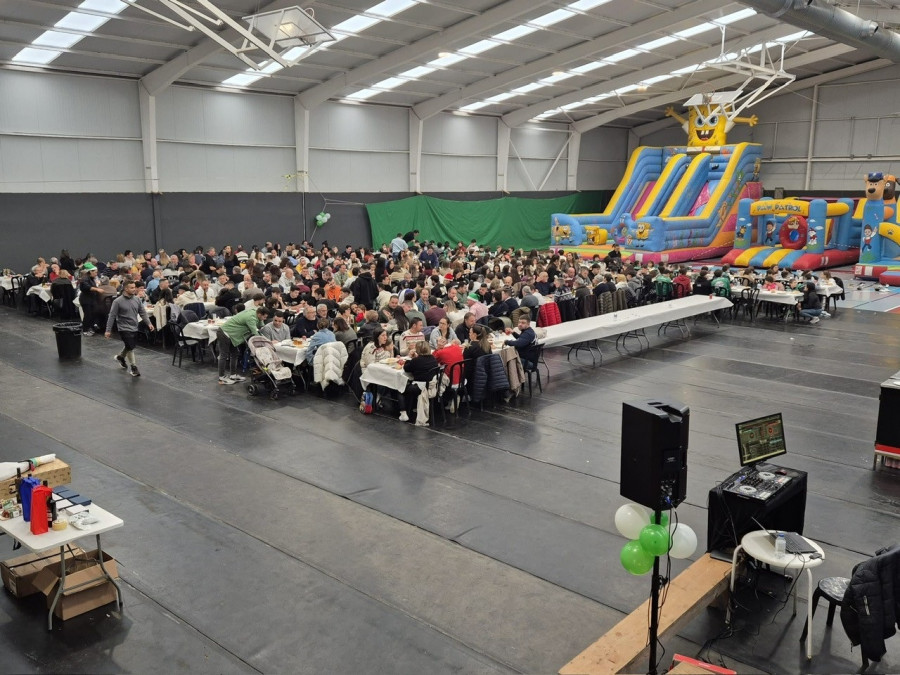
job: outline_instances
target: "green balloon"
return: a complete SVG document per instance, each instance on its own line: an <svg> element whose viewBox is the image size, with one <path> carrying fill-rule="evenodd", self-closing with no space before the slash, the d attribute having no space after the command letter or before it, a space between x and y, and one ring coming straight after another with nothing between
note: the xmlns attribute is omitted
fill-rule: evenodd
<svg viewBox="0 0 900 675"><path fill-rule="evenodd" d="M662 512L660 516L660 522L659 524L664 527L668 526L669 522L669 517L667 513L666 512Z"/></svg>
<svg viewBox="0 0 900 675"><path fill-rule="evenodd" d="M653 568L654 558L645 551L638 540L634 540L627 543L622 549L620 555L620 560L625 570L634 575L642 575L647 573Z"/></svg>
<svg viewBox="0 0 900 675"><path fill-rule="evenodd" d="M645 552L652 556L659 556L664 555L668 552L670 545L669 535L667 528L662 525L656 524L651 524L644 527L641 531L639 537L639 542Z"/></svg>

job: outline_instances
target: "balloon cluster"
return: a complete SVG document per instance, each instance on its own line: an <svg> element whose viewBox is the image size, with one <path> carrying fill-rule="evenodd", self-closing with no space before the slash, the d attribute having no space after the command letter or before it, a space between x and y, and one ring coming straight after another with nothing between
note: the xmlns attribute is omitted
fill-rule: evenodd
<svg viewBox="0 0 900 675"><path fill-rule="evenodd" d="M330 218L332 214L323 211L317 214L315 219L317 227L322 227Z"/></svg>
<svg viewBox="0 0 900 675"><path fill-rule="evenodd" d="M672 526L667 513L662 513L658 524L651 521L653 513L638 504L629 503L620 507L615 514L615 524L618 531L630 541L621 549L620 560L625 570L634 575L642 575L652 570L655 556L669 555L674 558L688 558L697 548L697 538L695 532L688 526L682 523Z"/></svg>

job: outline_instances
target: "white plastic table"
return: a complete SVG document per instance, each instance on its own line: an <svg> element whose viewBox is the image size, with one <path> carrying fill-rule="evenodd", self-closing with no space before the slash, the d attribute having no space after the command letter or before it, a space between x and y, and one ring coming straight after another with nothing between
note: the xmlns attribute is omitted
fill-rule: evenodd
<svg viewBox="0 0 900 675"><path fill-rule="evenodd" d="M116 591L118 607L123 607L122 595L118 585L105 568L101 544L101 534L121 527L125 524L122 519L93 504L86 509L100 521L83 530L70 526L61 531L51 530L43 534L35 535L31 533L30 525L22 516L4 521L0 521L0 530L14 538L33 553L39 553L58 547L60 551L60 579L55 596L48 612L48 629L52 630L53 614L59 599L65 591L75 590L86 584L81 584L67 588L65 584L66 580L65 565L65 547L79 539L92 535L96 536L96 540L100 567L104 575L113 585ZM95 583L91 581L84 583Z"/></svg>
<svg viewBox="0 0 900 675"><path fill-rule="evenodd" d="M743 550L747 555L762 563L784 572L797 570L800 575L805 569L808 582L807 607L807 618L809 629L807 633L806 646L807 658L812 659L812 606L813 586L811 570L824 562L824 551L819 545L808 538L804 537L817 552L819 557L815 558L809 557L814 554L799 554L785 553L783 557L777 557L775 553L774 544L770 531L762 530L746 533L734 552L730 588L734 591L735 575L739 553ZM797 601L797 584L794 582L794 615L796 615Z"/></svg>

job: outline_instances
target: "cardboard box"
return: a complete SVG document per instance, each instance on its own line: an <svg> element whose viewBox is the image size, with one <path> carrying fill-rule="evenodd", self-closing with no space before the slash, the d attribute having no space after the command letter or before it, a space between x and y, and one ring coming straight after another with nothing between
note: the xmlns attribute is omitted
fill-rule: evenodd
<svg viewBox="0 0 900 675"><path fill-rule="evenodd" d="M116 597L115 587L104 576L99 564L99 551L93 550L85 553L66 565L66 588L71 590L65 590L54 610L54 615L62 620L66 620L115 601ZM50 565L44 568L34 580L34 585L46 595L48 609L53 602L59 581L59 567ZM118 578L117 562L104 551L103 559L107 572L114 578Z"/></svg>
<svg viewBox="0 0 900 675"><path fill-rule="evenodd" d="M60 560L59 550L45 552L20 556L0 562L0 574L3 584L12 595L19 598L25 597L40 592L34 584L34 580L41 571L48 565L54 565L58 568ZM78 546L67 547L65 556L67 561L78 555L83 555L84 551Z"/></svg>
<svg viewBox="0 0 900 675"><path fill-rule="evenodd" d="M67 484L71 482L71 470L69 466L61 460L57 459L52 462L38 466L34 470L23 475L31 475L43 481L46 480L50 487L54 487ZM15 495L15 477L0 481L0 498L4 499Z"/></svg>

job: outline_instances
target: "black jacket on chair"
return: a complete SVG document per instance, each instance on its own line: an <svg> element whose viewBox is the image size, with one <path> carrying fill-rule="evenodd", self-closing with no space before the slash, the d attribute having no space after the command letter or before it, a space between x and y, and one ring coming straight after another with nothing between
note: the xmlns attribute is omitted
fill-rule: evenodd
<svg viewBox="0 0 900 675"><path fill-rule="evenodd" d="M886 653L885 640L895 634L900 611L900 544L889 548L878 551L876 556L856 565L842 603L840 617L846 633L853 645L861 645L862 658L877 661Z"/></svg>

